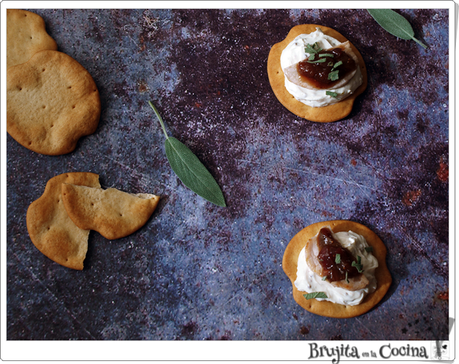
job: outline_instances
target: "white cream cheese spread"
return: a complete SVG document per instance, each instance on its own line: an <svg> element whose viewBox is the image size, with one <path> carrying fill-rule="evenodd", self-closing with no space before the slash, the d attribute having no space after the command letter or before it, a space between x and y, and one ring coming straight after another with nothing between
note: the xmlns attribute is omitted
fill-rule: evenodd
<svg viewBox="0 0 459 364"><path fill-rule="evenodd" d="M321 89L308 89L292 82L285 76L285 86L288 92L297 100L311 107L322 107L336 103L351 95L363 82L363 78L359 67L358 66L355 75L344 85L334 89L325 90ZM305 51L305 47L309 44L317 43L320 48L325 49L333 48L343 44L334 38L325 34L318 28L315 32L308 34L302 34L296 37L283 51L280 58L281 67L283 71L288 67L304 60L311 55ZM335 94L335 96L327 95L327 90Z"/></svg>
<svg viewBox="0 0 459 364"><path fill-rule="evenodd" d="M318 300L325 300L340 304L349 306L358 305L368 293L375 291L377 287L377 281L375 277L375 270L378 266L378 262L371 252L364 249L369 246L364 237L351 231L346 232L341 232L333 233L334 236L342 246L350 250L354 257L360 256L361 262L363 266L363 273L370 283L365 288L354 291L347 290L333 285L329 282L322 279L322 277L312 271L309 267L306 261L305 248L302 249L298 258L297 277L294 283L296 287L299 291L310 293L315 292L323 292L328 296L324 299L316 298Z"/></svg>

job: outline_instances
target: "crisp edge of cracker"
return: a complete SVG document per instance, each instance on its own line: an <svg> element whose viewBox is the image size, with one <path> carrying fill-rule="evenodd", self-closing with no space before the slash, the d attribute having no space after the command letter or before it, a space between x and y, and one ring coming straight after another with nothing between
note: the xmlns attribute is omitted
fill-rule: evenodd
<svg viewBox="0 0 459 364"><path fill-rule="evenodd" d="M392 282L392 278L386 263L387 248L379 237L371 230L365 226L356 222L345 220L332 220L315 223L306 227L297 233L291 240L285 250L282 263L283 269L285 273L291 281L293 289L293 296L296 302L303 308L312 313L323 316L335 318L349 318L361 315L367 312L377 305L383 298L387 292ZM375 271L378 286L375 291L368 294L360 304L355 306L349 306L313 299L308 300L303 296L306 292L299 291L294 284L296 279L298 256L308 240L317 234L320 229L326 226L330 227L334 232L345 231L352 231L363 236L367 241L368 245L373 247L373 255L377 258L379 266Z"/></svg>

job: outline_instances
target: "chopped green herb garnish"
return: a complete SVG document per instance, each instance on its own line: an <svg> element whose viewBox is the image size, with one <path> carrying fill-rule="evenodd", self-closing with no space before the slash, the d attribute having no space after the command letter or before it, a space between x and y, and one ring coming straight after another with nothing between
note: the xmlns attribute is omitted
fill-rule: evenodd
<svg viewBox="0 0 459 364"><path fill-rule="evenodd" d="M341 61L337 61L339 62L335 63L332 69L332 71L336 69L338 67L344 63Z"/></svg>
<svg viewBox="0 0 459 364"><path fill-rule="evenodd" d="M314 61L315 57L315 54L314 53L309 56L308 61Z"/></svg>
<svg viewBox="0 0 459 364"><path fill-rule="evenodd" d="M372 252L374 250L372 246L367 246L369 247L365 247L365 250L368 252Z"/></svg>
<svg viewBox="0 0 459 364"><path fill-rule="evenodd" d="M327 278L327 276L324 276L322 279L322 281L325 281Z"/></svg>
<svg viewBox="0 0 459 364"><path fill-rule="evenodd" d="M341 258L340 254L336 254L335 258L335 262L336 264L340 264L341 262Z"/></svg>
<svg viewBox="0 0 459 364"><path fill-rule="evenodd" d="M328 75L328 79L332 81L335 81L339 79L339 73L338 75L339 71L337 70L333 71L331 71Z"/></svg>
<svg viewBox="0 0 459 364"><path fill-rule="evenodd" d="M338 61L333 67L334 69L335 67L335 69L343 64L343 62L342 61Z"/></svg>
<svg viewBox="0 0 459 364"><path fill-rule="evenodd" d="M333 59L334 55L330 53L322 53L324 54L319 54L319 57L332 57Z"/></svg>
<svg viewBox="0 0 459 364"><path fill-rule="evenodd" d="M345 276L346 282L349 283L348 274L348 273L346 270Z"/></svg>
<svg viewBox="0 0 459 364"><path fill-rule="evenodd" d="M305 52L311 54L320 52L322 50L318 45L316 41L315 43L311 45L312 44L307 44L305 48Z"/></svg>
<svg viewBox="0 0 459 364"><path fill-rule="evenodd" d="M330 91L326 91L326 95L336 98L338 95L336 92Z"/></svg>
<svg viewBox="0 0 459 364"><path fill-rule="evenodd" d="M308 293L303 295L307 300L315 298L328 298L326 294L323 292L311 292L313 293Z"/></svg>
<svg viewBox="0 0 459 364"><path fill-rule="evenodd" d="M363 265L361 263L361 257L359 256L357 256L357 262L353 261L351 265L357 269L359 273L362 273L363 271Z"/></svg>
<svg viewBox="0 0 459 364"><path fill-rule="evenodd" d="M314 49L314 45L307 44L305 47L305 52L307 53L314 54L318 52Z"/></svg>
<svg viewBox="0 0 459 364"><path fill-rule="evenodd" d="M330 67L333 66L333 62L330 62L326 65Z"/></svg>
<svg viewBox="0 0 459 364"><path fill-rule="evenodd" d="M321 63L326 62L326 59L324 58L320 59L314 61L308 60L308 63Z"/></svg>

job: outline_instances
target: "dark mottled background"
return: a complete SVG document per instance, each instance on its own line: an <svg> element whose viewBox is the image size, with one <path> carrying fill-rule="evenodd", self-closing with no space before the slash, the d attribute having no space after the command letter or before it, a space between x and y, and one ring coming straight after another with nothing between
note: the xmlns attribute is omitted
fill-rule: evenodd
<svg viewBox="0 0 459 364"><path fill-rule="evenodd" d="M35 9L45 20L49 34L57 41L59 49L79 61L92 75L100 90L103 109L97 133L81 139L74 153L56 157L40 155L25 149L7 135L7 340L33 339L234 340L435 340L448 338L448 73L448 9L398 10L410 21L417 37L430 46L427 51L412 41L398 39L381 29L365 10L216 10L83 10ZM290 239L302 228L316 221L347 218L368 226L380 236L388 248L388 264L394 282L382 303L363 316L342 320L320 317L305 311L293 301L291 284L281 267L283 253ZM41 254L29 240L25 218L28 205L42 195L46 182L58 173L84 171L99 173L102 185L128 191L161 194L161 203L148 224L127 238L111 241L92 231L84 271L75 271L59 266ZM368 67L369 83L366 92L359 97L349 118L325 125L297 118L278 102L269 85L266 68L270 46L284 39L291 27L304 23L317 23L337 29L359 49ZM147 100L157 105L170 133L190 147L214 175L225 195L228 208L214 206L185 188L171 170L165 156L163 132Z"/></svg>

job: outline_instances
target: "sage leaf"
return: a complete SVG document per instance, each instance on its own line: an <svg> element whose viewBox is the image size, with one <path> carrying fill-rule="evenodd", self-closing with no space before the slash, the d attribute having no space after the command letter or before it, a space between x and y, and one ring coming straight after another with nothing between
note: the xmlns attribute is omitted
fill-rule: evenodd
<svg viewBox="0 0 459 364"><path fill-rule="evenodd" d="M173 170L184 184L185 185L200 196L219 206L226 206L224 198L219 186L210 173L200 161L192 152L189 148L174 137L167 138L165 143L166 155Z"/></svg>
<svg viewBox="0 0 459 364"><path fill-rule="evenodd" d="M164 123L156 107L149 101L148 103L154 111L161 125L163 132L166 137L165 144L166 156L171 167L184 185L197 194L210 202L216 205L224 207L226 206L225 200L222 192L219 186L211 174L191 150L184 144L174 137L169 137L165 128Z"/></svg>
<svg viewBox="0 0 459 364"><path fill-rule="evenodd" d="M425 49L428 47L414 37L414 32L408 20L401 15L394 11L390 9L366 9L369 13L381 27L391 34L399 38L407 40L413 40L423 47Z"/></svg>

